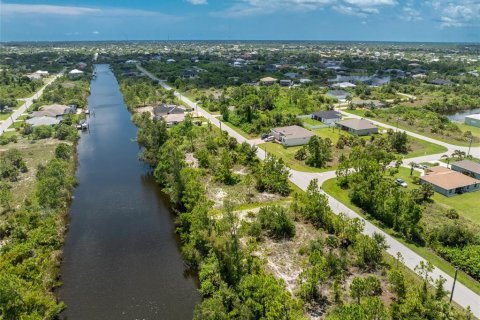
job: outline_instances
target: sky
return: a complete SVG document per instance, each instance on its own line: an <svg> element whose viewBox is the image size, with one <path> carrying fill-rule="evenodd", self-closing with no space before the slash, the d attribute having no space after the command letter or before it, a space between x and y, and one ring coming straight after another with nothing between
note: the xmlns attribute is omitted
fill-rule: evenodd
<svg viewBox="0 0 480 320"><path fill-rule="evenodd" d="M0 0L0 41L63 41L92 40L338 40L361 41L449 42L480 42L480 0L7 0Z"/></svg>

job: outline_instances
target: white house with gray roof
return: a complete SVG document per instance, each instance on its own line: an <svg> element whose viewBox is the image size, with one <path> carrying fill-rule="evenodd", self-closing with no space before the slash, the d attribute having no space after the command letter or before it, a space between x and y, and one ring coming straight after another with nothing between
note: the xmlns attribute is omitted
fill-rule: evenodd
<svg viewBox="0 0 480 320"><path fill-rule="evenodd" d="M304 145L308 143L311 137L315 135L314 133L304 128L297 125L281 127L271 129L271 132L277 141L286 147Z"/></svg>

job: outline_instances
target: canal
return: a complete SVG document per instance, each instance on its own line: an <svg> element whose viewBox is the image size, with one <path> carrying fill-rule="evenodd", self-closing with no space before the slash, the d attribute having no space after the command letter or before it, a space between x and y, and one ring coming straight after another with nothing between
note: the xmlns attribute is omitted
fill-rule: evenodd
<svg viewBox="0 0 480 320"><path fill-rule="evenodd" d="M116 78L107 65L102 64L95 67L97 76L91 83L90 110L95 112L89 119L90 131L82 134L78 147L79 166L77 172L78 185L71 205L69 230L66 235L61 273L62 286L59 291L60 297L68 306L60 318L69 320L120 319L192 319L194 306L199 300L196 279L187 275L179 249L171 214L159 188L149 174L149 168L138 160L139 148L135 141L136 127L132 124L130 115L124 103Z"/></svg>

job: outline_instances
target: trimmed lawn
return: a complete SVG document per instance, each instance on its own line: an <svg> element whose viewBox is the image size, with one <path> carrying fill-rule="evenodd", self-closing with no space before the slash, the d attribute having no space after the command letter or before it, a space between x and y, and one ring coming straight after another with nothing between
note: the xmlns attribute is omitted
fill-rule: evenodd
<svg viewBox="0 0 480 320"><path fill-rule="evenodd" d="M450 197L446 197L436 192L432 198L438 205L447 209L453 208L461 215L469 219L480 226L480 191L476 191Z"/></svg>
<svg viewBox="0 0 480 320"><path fill-rule="evenodd" d="M448 150L447 148L439 145L422 140L411 136L409 136L411 152L410 150L406 156L406 158L410 158L427 155L434 154L438 154L447 152Z"/></svg>
<svg viewBox="0 0 480 320"><path fill-rule="evenodd" d="M307 165L302 161L297 160L294 158L295 154L298 150L302 148L302 146L297 146L285 148L280 144L271 142L267 142L258 145L258 147L264 150L268 153L275 155L277 157L282 158L287 166L294 170L309 172L323 172L333 170L335 170L335 167L329 167L320 169L311 167Z"/></svg>
<svg viewBox="0 0 480 320"><path fill-rule="evenodd" d="M465 132L468 131L469 131L475 136L480 138L480 128L464 124L464 123L459 122L455 122L460 129Z"/></svg>
<svg viewBox="0 0 480 320"><path fill-rule="evenodd" d="M431 138L444 142L455 145L462 146L468 146L470 142L454 140L450 138L434 134L430 132L418 130L416 127L409 126L404 124L401 121L398 125L399 129L410 131ZM374 120L378 122L387 124L392 126L397 127L397 122L389 122L382 118L377 118L379 117L374 118L368 117L370 119ZM365 110L358 109L356 110L342 110L346 112L364 117ZM473 143L472 146L480 146L480 143Z"/></svg>
<svg viewBox="0 0 480 320"><path fill-rule="evenodd" d="M455 269L451 264L444 260L429 249L406 241L402 238L397 236L397 235L393 230L386 228L378 221L371 219L362 209L351 203L348 194L348 190L343 190L338 186L336 178L327 180L323 183L322 188L324 191L351 209L383 230L390 235L394 237L403 244L427 260L433 263L437 267L449 275L453 277L455 273ZM476 281L459 269L458 276L458 280L476 293L480 295L480 283ZM410 180L405 179L405 176L409 177L409 169L401 168L406 170L401 170L397 176L405 180L409 184L409 188L412 188Z"/></svg>
<svg viewBox="0 0 480 320"><path fill-rule="evenodd" d="M317 120L310 118L302 118L303 123L305 123L312 126L325 125L325 124Z"/></svg>
<svg viewBox="0 0 480 320"><path fill-rule="evenodd" d="M332 144L336 144L340 136L341 135L350 136L351 134L345 131L335 127L332 127L328 128L324 128L316 129L312 130L313 132L323 139L328 138L334 143Z"/></svg>

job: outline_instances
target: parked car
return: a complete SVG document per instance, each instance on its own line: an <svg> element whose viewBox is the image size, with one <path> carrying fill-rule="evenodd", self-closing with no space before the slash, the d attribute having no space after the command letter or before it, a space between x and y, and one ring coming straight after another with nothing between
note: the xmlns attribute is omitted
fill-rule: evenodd
<svg viewBox="0 0 480 320"><path fill-rule="evenodd" d="M274 141L274 137L273 136L269 136L265 138L264 141L266 142L270 142Z"/></svg>
<svg viewBox="0 0 480 320"><path fill-rule="evenodd" d="M416 167L420 169L424 169L423 170L430 168L426 165L422 164L417 164Z"/></svg>
<svg viewBox="0 0 480 320"><path fill-rule="evenodd" d="M269 134L262 134L261 137L262 140L264 140L270 136L272 135Z"/></svg>
<svg viewBox="0 0 480 320"><path fill-rule="evenodd" d="M406 188L408 186L406 182L404 180L397 178L396 180L395 178L395 183L400 186Z"/></svg>

